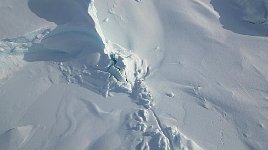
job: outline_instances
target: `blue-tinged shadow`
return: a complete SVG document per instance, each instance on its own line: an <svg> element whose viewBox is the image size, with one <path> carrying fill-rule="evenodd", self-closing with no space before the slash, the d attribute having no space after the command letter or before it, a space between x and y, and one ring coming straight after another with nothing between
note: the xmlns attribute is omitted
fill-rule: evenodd
<svg viewBox="0 0 268 150"><path fill-rule="evenodd" d="M211 0L211 3L215 10L219 13L220 17L220 22L223 26L223 28L231 31L235 33L246 35L257 36L264 36L264 37L268 36L268 26L263 24L254 23L249 21L244 20L243 17L245 16L244 12L243 7L238 5L234 0ZM264 9L266 8L261 8Z"/></svg>
<svg viewBox="0 0 268 150"><path fill-rule="evenodd" d="M29 0L28 5L31 11L39 17L54 23L58 26L42 39L40 43L36 44L29 48L28 52L24 53L24 59L27 61L63 61L71 57L74 57L83 51L87 51L87 55L88 54L98 51L98 52L102 52L104 48L104 44L102 40L96 30L94 21L88 13L88 7L92 0Z"/></svg>

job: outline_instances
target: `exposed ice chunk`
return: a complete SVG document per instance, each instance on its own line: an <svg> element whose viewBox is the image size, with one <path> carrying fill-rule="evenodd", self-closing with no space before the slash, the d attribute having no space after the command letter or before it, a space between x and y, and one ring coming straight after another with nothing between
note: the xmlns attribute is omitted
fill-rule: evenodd
<svg viewBox="0 0 268 150"><path fill-rule="evenodd" d="M136 55L130 52L118 45L108 42L106 46L105 50L107 54L101 53L85 54L88 55L86 58L91 58L91 60L81 61L81 56L79 55L75 58L67 62L61 62L58 64L61 71L62 71L68 82L74 83L78 83L82 86L99 92L105 96L109 96L109 92L115 92L131 94L137 104L149 108L152 106L152 96L148 88L144 82L145 77L149 75L149 68L144 60L141 59ZM94 65L85 62L93 62Z"/></svg>
<svg viewBox="0 0 268 150"><path fill-rule="evenodd" d="M170 140L173 147L173 149L184 150L202 150L202 148L196 143L192 140L187 137L183 134L175 127L167 127L166 126L165 131L171 140Z"/></svg>
<svg viewBox="0 0 268 150"><path fill-rule="evenodd" d="M168 92L167 94L166 92L166 96L170 97L171 98L172 98L176 95L172 92Z"/></svg>

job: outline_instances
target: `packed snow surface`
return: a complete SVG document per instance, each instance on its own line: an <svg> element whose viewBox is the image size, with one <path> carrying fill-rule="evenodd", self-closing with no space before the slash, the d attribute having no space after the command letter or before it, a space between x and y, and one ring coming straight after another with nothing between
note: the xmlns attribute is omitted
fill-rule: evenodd
<svg viewBox="0 0 268 150"><path fill-rule="evenodd" d="M1 0L0 7L0 150L143 150L268 150L268 11L268 0L260 0L117 0Z"/></svg>

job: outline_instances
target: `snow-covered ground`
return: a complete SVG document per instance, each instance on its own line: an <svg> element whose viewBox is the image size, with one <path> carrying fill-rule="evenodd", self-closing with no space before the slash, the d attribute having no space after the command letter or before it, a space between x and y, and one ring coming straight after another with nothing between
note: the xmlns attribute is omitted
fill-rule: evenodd
<svg viewBox="0 0 268 150"><path fill-rule="evenodd" d="M0 0L0 150L159 150L268 150L268 7L268 0L109 0Z"/></svg>

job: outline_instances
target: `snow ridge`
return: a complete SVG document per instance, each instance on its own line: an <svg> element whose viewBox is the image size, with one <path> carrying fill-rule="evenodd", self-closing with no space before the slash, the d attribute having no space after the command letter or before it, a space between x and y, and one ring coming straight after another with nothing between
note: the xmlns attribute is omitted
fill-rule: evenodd
<svg viewBox="0 0 268 150"><path fill-rule="evenodd" d="M117 44L105 39L98 21L97 12L96 8L94 6L94 2L93 0L89 7L89 13L92 17L95 22L96 29L100 36L103 40L105 45L104 53L108 56L110 62L107 68L104 72L107 72L109 75L109 82L107 82L107 88L104 92L106 96L111 92L121 92L129 94L133 98L135 103L144 107L129 115L129 120L126 121L126 125L129 130L135 131L139 135L137 141L135 149L151 150L149 149L158 150L173 150L177 149L202 150L200 146L190 139L189 139L181 133L180 133L178 129L173 127L167 127L162 124L159 118L153 109L153 96L145 82L146 77L150 76L150 68L147 64L145 60L143 60L129 50L124 49L123 47Z"/></svg>
<svg viewBox="0 0 268 150"><path fill-rule="evenodd" d="M153 108L153 96L145 81L150 74L150 67L144 60L134 53L117 44L105 39L99 24L96 7L95 9L93 0L91 2L87 11L94 21L95 25L95 30L88 30L84 27L64 26L57 27L56 29L41 29L21 37L11 39L7 39L0 41L0 63L5 63L9 65L0 65L1 67L8 66L7 68L0 68L5 73L1 73L0 80L5 79L14 71L13 68L20 68L13 66L18 66L24 62L31 60L27 55L43 52L49 52L47 60L52 60L58 69L60 70L68 84L71 83L77 84L90 90L100 93L105 97L110 96L114 93L127 93L133 100L133 102L140 106L140 109L130 114L128 119L125 124L128 130L138 135L133 143L136 149L171 150L180 149L199 150L203 149L193 141L182 134L177 128L165 126L157 115ZM59 53L61 58L53 58L51 57ZM25 142L31 136L27 136L21 141ZM28 130L32 130L31 125ZM32 132L27 130L28 133Z"/></svg>
<svg viewBox="0 0 268 150"><path fill-rule="evenodd" d="M135 54L119 45L108 40L106 40L99 25L98 19L96 15L96 9L94 6L94 1L92 1L88 8L89 13L92 17L95 22L96 31L99 35L104 45L100 50L93 53L89 53L86 47L75 59L65 62L61 62L58 64L60 69L63 73L69 83L78 83L82 86L90 89L100 93L105 96L111 96L113 92L126 93L135 99L135 103L149 109L152 105L152 101L153 99L150 91L144 81L146 77L150 75L150 68L147 64L146 61L140 58ZM82 57L87 56L84 61L80 61ZM89 64L85 62L90 61ZM54 36L58 35L56 33Z"/></svg>

